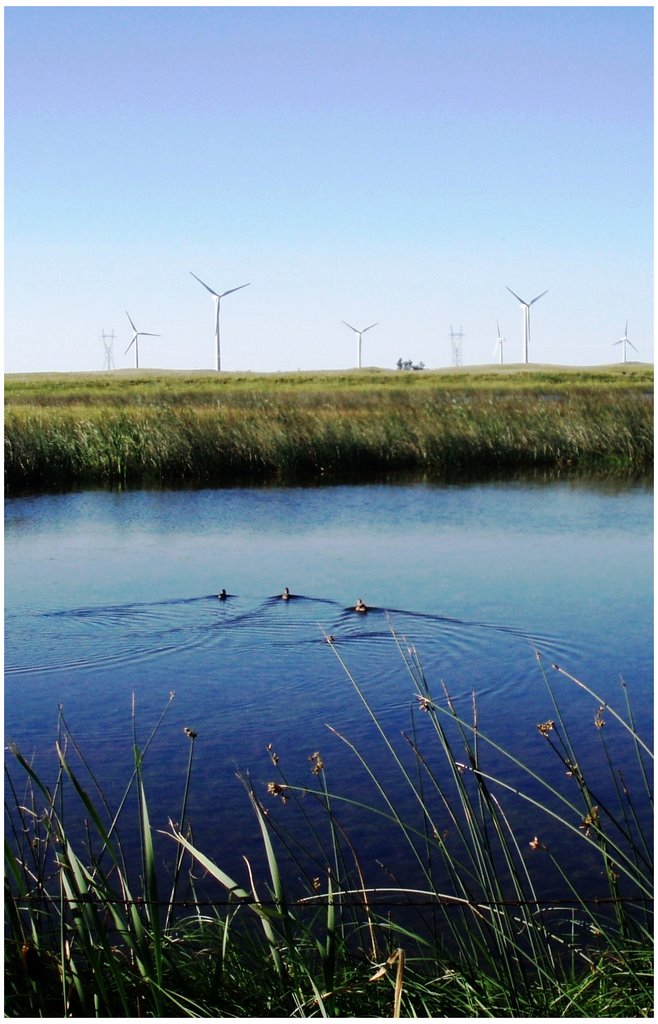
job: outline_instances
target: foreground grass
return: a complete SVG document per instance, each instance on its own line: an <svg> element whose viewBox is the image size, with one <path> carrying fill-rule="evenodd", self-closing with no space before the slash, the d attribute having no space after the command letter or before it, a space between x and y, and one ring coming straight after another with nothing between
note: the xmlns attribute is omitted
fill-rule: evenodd
<svg viewBox="0 0 658 1024"><path fill-rule="evenodd" d="M361 478L404 471L438 478L465 472L577 468L649 472L653 458L653 368L613 368L582 370L507 368L477 372L413 373L363 371L350 374L214 375L152 372L8 376L5 387L5 491L87 485L162 484L227 484L244 481L283 483Z"/></svg>
<svg viewBox="0 0 658 1024"><path fill-rule="evenodd" d="M188 768L177 820L167 828L173 865L167 888L156 870L155 829L149 814L143 768L159 722L143 748L135 742L135 767L119 808L110 808L79 746L61 717L57 747L58 771L49 787L17 749L8 774L5 993L7 1016L403 1017L626 1017L652 1015L652 846L641 825L651 800L648 749L635 728L628 700L623 714L604 704L591 689L556 665L550 671L589 694L614 796L602 804L581 769L549 675L537 660L554 709L554 720L538 725L538 742L551 745L557 774L541 779L543 801L531 796L525 784L538 779L532 768L505 754L517 773L512 785L487 772L487 751L502 749L480 731L477 721L459 718L447 693L432 694L414 651L400 648L415 710L427 727L428 748L419 748L415 728L406 740L413 759L407 763L373 712L331 638L326 637L397 769L398 786L415 794L418 814L412 821L397 814L395 785L381 786L348 738L342 738L380 794L380 806L362 807L376 831L384 820L394 827L422 888L399 881L394 892L411 906L421 896L428 925L415 929L366 882L358 853L340 821L353 796L332 793L319 751L310 757L313 785L295 786L284 777L277 754L269 749L273 779L261 794L245 779L246 796L260 827L263 851L247 851L243 884L221 868L222 850L202 851L192 841L187 806L197 734L190 729ZM584 856L597 859L603 889L594 903L578 893L554 852L562 834L580 842ZM134 873L127 868L117 821L128 798L138 807L133 827L141 837L141 867ZM511 826L513 805L526 800L557 834L552 844L520 834ZM631 793L610 756L624 741L644 783ZM549 867L562 877L567 907L543 904L540 880ZM198 879L204 875L220 893L212 911L197 895ZM604 717L618 731L612 748L605 739ZM569 774L568 796L556 780ZM190 909L181 917L180 895ZM293 811L301 830L290 824Z"/></svg>

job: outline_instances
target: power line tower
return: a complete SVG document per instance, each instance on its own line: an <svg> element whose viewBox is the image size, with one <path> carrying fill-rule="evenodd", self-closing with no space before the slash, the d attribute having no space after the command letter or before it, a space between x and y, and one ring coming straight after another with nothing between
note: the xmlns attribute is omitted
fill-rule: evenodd
<svg viewBox="0 0 658 1024"><path fill-rule="evenodd" d="M105 356L103 368L105 370L112 370L115 368L113 354L113 343L115 338L114 329L113 329L111 334L106 334L102 328L102 338L105 352Z"/></svg>
<svg viewBox="0 0 658 1024"><path fill-rule="evenodd" d="M450 331L451 346L452 366L461 366L462 362L462 356L461 345L462 339L465 337L462 326L457 333L453 329L451 324Z"/></svg>

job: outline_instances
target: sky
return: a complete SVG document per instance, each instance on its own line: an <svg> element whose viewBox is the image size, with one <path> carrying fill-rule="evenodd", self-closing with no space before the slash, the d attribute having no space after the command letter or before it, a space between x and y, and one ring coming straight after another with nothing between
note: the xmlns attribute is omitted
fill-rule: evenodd
<svg viewBox="0 0 658 1024"><path fill-rule="evenodd" d="M213 300L189 271L220 292L250 283L221 303L222 370L263 372L352 368L357 364L357 337L342 321L359 328L378 322L363 338L362 365L394 368L399 358L435 368L453 364L451 332L458 333L462 365L484 365L498 360L498 324L506 364L522 361L523 313L507 286L527 301L548 290L531 308L530 363L603 365L621 361L626 320L632 360L653 362L653 10L651 6L148 6L5 6L5 370L9 372L103 370L109 343L116 369L135 366L127 310L139 330L161 335L140 339L140 367L199 370L215 367Z"/></svg>

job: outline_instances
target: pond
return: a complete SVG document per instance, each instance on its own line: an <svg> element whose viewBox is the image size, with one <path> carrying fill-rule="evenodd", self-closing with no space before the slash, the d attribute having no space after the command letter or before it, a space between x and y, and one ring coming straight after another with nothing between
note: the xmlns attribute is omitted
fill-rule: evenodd
<svg viewBox="0 0 658 1024"><path fill-rule="evenodd" d="M471 722L476 708L478 731L562 789L566 772L536 725L557 718L547 679L601 803L612 800L606 756L611 756L629 788L642 787L636 752L603 703L625 712L624 680L641 737L652 740L652 491L649 485L573 480L448 485L416 484L180 491L90 492L7 499L5 544L6 638L5 744L13 743L41 769L54 774L58 709L110 801L118 802L133 768L133 699L138 740L143 746L165 707L169 706L144 762L151 821L157 830L179 815L190 744L185 728L197 732L188 814L197 846L245 885L245 855L256 873L262 869L258 826L239 772L283 827L294 832L296 808L267 793L268 781L317 787L313 756L320 753L340 817L370 886L415 877L408 852L381 813L388 797L406 821L419 812L398 765L413 766L412 744L417 743L432 774L446 769L406 661L418 659L433 698ZM525 850L535 834L556 843L553 824L530 802L506 810ZM518 786L518 767L482 739L485 769L510 787ZM574 878L592 870L576 840L560 849ZM587 684L602 700L593 698L552 664ZM546 891L559 896L561 883L545 874ZM524 775L523 786L538 799L537 782ZM366 615L352 610L357 597L369 606ZM170 855L171 841L163 838L162 861ZM288 602L279 598L286 585L295 597ZM437 807L437 826L447 814Z"/></svg>

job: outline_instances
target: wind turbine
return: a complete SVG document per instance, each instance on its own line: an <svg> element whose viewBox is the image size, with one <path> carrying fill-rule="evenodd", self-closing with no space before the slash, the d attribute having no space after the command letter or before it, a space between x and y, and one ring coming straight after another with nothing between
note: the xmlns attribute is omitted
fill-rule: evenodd
<svg viewBox="0 0 658 1024"><path fill-rule="evenodd" d="M500 330L498 320L497 323L497 338L496 345L494 351L494 355L498 354L499 360L499 364L502 365L503 363L503 344L505 340L500 334Z"/></svg>
<svg viewBox="0 0 658 1024"><path fill-rule="evenodd" d="M212 295L215 303L215 335L216 355L217 371L221 370L220 345L220 303L222 298L229 294L247 286L249 283L228 290L222 293L218 293L206 284L192 272L190 271L191 275Z"/></svg>
<svg viewBox="0 0 658 1024"><path fill-rule="evenodd" d="M147 332L138 331L128 313L126 310L126 313L134 332L132 339L124 354L126 354L134 343L135 347L136 368L139 368L138 339L141 336L160 336L160 335Z"/></svg>
<svg viewBox="0 0 658 1024"><path fill-rule="evenodd" d="M630 345L636 352L638 351L627 336L628 321L627 319L625 330L624 337L618 341L612 344L616 345L623 344L623 362L626 363L627 361L627 345Z"/></svg>
<svg viewBox="0 0 658 1024"><path fill-rule="evenodd" d="M358 368L361 368L362 363L361 359L362 339L362 335L373 327L377 325L377 322L372 324L365 328L361 330L359 330L351 325L345 321L342 321L343 323L355 332L358 336Z"/></svg>
<svg viewBox="0 0 658 1024"><path fill-rule="evenodd" d="M505 286L510 293L520 302L524 310L524 339L523 362L527 364L529 362L528 353L530 334L530 306L547 293L547 289L529 302L527 302L521 298L507 286Z"/></svg>

